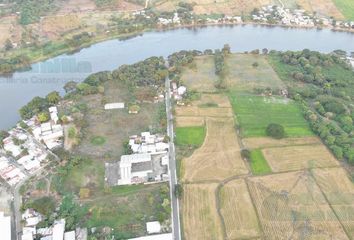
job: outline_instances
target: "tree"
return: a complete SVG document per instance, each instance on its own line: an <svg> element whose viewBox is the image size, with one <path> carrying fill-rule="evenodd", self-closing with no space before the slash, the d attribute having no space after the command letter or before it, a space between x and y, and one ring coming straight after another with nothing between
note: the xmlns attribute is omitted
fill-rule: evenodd
<svg viewBox="0 0 354 240"><path fill-rule="evenodd" d="M63 88L64 88L65 92L67 93L72 92L76 90L77 84L75 81L70 81L66 83Z"/></svg>
<svg viewBox="0 0 354 240"><path fill-rule="evenodd" d="M259 66L259 63L257 62L255 62L251 65L255 68Z"/></svg>
<svg viewBox="0 0 354 240"><path fill-rule="evenodd" d="M49 114L46 112L42 112L38 114L38 119L41 123L46 122L49 120Z"/></svg>
<svg viewBox="0 0 354 240"><path fill-rule="evenodd" d="M285 131L283 126L279 124L273 123L272 123L267 126L266 131L267 136L268 136L272 137L276 139L280 139L285 137Z"/></svg>
<svg viewBox="0 0 354 240"><path fill-rule="evenodd" d="M56 91L54 91L50 93L46 96L47 101L51 104L55 105L56 104L60 101L61 98L58 92Z"/></svg>
<svg viewBox="0 0 354 240"><path fill-rule="evenodd" d="M13 49L13 45L11 41L8 39L7 39L5 43L5 51L9 51L9 50Z"/></svg>
<svg viewBox="0 0 354 240"><path fill-rule="evenodd" d="M229 44L225 44L223 48L222 47L222 52L225 56L226 55L231 53L231 48Z"/></svg>
<svg viewBox="0 0 354 240"><path fill-rule="evenodd" d="M177 198L181 198L183 194L183 188L181 184L177 184L175 185L175 189L174 193L175 191L175 195Z"/></svg>

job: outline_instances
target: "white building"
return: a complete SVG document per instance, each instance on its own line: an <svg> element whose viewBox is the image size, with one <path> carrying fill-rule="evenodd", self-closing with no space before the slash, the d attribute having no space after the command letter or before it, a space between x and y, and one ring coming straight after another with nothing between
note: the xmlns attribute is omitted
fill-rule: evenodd
<svg viewBox="0 0 354 240"><path fill-rule="evenodd" d="M65 219L60 219L62 220L55 221L53 228L53 231L52 240L62 240L64 239L65 223Z"/></svg>
<svg viewBox="0 0 354 240"><path fill-rule="evenodd" d="M123 109L125 108L125 104L123 103L107 103L109 104L105 104L104 109L106 110L119 109Z"/></svg>
<svg viewBox="0 0 354 240"><path fill-rule="evenodd" d="M164 234L154 235L141 237L129 239L130 240L173 240L173 238L172 233L168 233Z"/></svg>
<svg viewBox="0 0 354 240"><path fill-rule="evenodd" d="M153 221L155 222L147 222L146 225L147 233L149 234L153 234L160 233L161 231L161 226L159 222L157 221Z"/></svg>
<svg viewBox="0 0 354 240"><path fill-rule="evenodd" d="M6 216L5 217L4 212L0 212L0 227L1 239L4 240L11 240L11 218L10 216Z"/></svg>
<svg viewBox="0 0 354 240"><path fill-rule="evenodd" d="M152 161L151 156L150 154L146 154L142 153L144 154L139 154L125 155L121 156L120 167L120 178L118 181L118 185L126 185L134 183L139 183L147 181L149 173L153 173Z"/></svg>

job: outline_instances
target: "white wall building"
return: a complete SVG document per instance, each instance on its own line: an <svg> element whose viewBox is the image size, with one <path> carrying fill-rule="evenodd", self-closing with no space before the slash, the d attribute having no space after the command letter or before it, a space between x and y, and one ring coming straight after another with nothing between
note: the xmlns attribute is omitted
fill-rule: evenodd
<svg viewBox="0 0 354 240"><path fill-rule="evenodd" d="M11 240L11 218L10 216L6 216L5 217L4 212L0 212L0 227L1 239L4 240Z"/></svg>
<svg viewBox="0 0 354 240"><path fill-rule="evenodd" d="M148 176L148 174L153 172L151 155L143 153L144 154L139 154L125 155L121 156L120 167L120 178L118 181L118 185L127 185L129 184L143 182L147 180Z"/></svg>

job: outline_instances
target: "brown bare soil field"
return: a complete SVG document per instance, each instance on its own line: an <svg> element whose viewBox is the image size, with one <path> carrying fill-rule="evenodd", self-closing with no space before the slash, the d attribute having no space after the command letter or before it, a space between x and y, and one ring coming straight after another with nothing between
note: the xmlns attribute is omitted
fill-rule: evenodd
<svg viewBox="0 0 354 240"><path fill-rule="evenodd" d="M318 14L329 17L333 17L337 19L344 19L342 13L338 10L336 6L332 0L297 0L297 2L301 8L302 8L312 13L312 12L316 12Z"/></svg>
<svg viewBox="0 0 354 240"><path fill-rule="evenodd" d="M267 148L262 150L263 154L270 166L273 172L278 172L299 170L308 168L329 167L334 167L339 165L338 161L337 161L324 145L320 144L319 145L297 146L291 146L275 148Z"/></svg>
<svg viewBox="0 0 354 240"><path fill-rule="evenodd" d="M322 190L337 216L339 220L343 225L347 232L348 236L354 236L354 185L346 172L343 168L331 168L329 169L314 169L313 172L315 178L321 190Z"/></svg>
<svg viewBox="0 0 354 240"><path fill-rule="evenodd" d="M203 117L185 117L181 116L176 119L176 126L179 127L186 127L199 126L203 126L205 123L205 118Z"/></svg>
<svg viewBox="0 0 354 240"><path fill-rule="evenodd" d="M234 127L234 122L232 118L207 118L206 123L207 131L205 140L202 146L194 152L192 156L183 160L183 165L184 173L183 180L188 182L197 181L206 181L214 180L219 181L235 175L240 175L247 174L248 171L240 155L240 149Z"/></svg>
<svg viewBox="0 0 354 240"><path fill-rule="evenodd" d="M63 2L61 9L60 8L59 13L66 13L79 12L92 11L96 9L96 5L94 1L92 0L70 0Z"/></svg>
<svg viewBox="0 0 354 240"><path fill-rule="evenodd" d="M187 106L185 107L180 107L176 108L176 112L177 118L181 116L208 117L206 116L213 117L229 117L229 118L233 116L233 112L231 108L222 108L214 107L206 108L202 108L195 106Z"/></svg>
<svg viewBox="0 0 354 240"><path fill-rule="evenodd" d="M230 182L226 184L222 187L220 195L221 207L221 212L223 216L226 227L226 230L228 239L254 238L260 236L260 229L258 223L258 219L249 194L246 183L243 179L238 179Z"/></svg>
<svg viewBox="0 0 354 240"><path fill-rule="evenodd" d="M240 14L243 12L251 12L254 8L258 7L258 8L264 5L272 4L274 2L271 0L255 0L251 1L247 0L216 0L218 1L210 0L187 0L183 2L196 3L196 5L194 8L194 12L197 14L201 14L222 13L227 15ZM175 8L178 2L179 1L161 1L161 3L158 3L157 8L160 10L169 10Z"/></svg>
<svg viewBox="0 0 354 240"><path fill-rule="evenodd" d="M266 148L275 147L291 146L300 145L306 145L321 144L321 142L319 138L315 137L308 137L290 138L276 139L268 137L252 137L248 138L245 138L242 140L245 146L250 149Z"/></svg>
<svg viewBox="0 0 354 240"><path fill-rule="evenodd" d="M181 80L190 90L195 90L199 92L216 92L214 85L218 78L215 74L215 69L213 56L202 56L200 57L196 57L194 61L196 65L191 68L184 68Z"/></svg>
<svg viewBox="0 0 354 240"><path fill-rule="evenodd" d="M43 33L51 39L59 38L62 34L68 31L76 29L80 27L80 20L78 16L74 14L69 14L71 15L64 15L52 16L46 17L43 19L42 26Z"/></svg>
<svg viewBox="0 0 354 240"><path fill-rule="evenodd" d="M186 240L222 240L223 236L221 224L216 208L216 202L215 193L217 186L216 182L213 184L184 184L183 205L182 205L183 216L184 236Z"/></svg>
<svg viewBox="0 0 354 240"><path fill-rule="evenodd" d="M4 17L0 18L0 47L3 47L7 39L9 39L14 43L19 43L21 39L22 28L21 27L17 22L17 17L15 16L6 16L8 17Z"/></svg>
<svg viewBox="0 0 354 240"><path fill-rule="evenodd" d="M319 239L323 240L328 239L345 240L349 239L341 225L334 214L314 180L308 172L293 172L291 173L275 174L263 177L249 178L248 183L251 195L255 203L265 237L270 240L277 239Z"/></svg>
<svg viewBox="0 0 354 240"><path fill-rule="evenodd" d="M223 108L231 108L231 105L228 97L224 95L220 94L202 94L199 100L193 102L192 105L195 106L202 106L208 104L216 104L218 107Z"/></svg>
<svg viewBox="0 0 354 240"><path fill-rule="evenodd" d="M266 57L261 55L243 54L232 54L228 56L226 61L227 71L227 75L226 84L231 88L235 88L238 90L252 90L255 88L264 88L271 87L284 88L284 84L280 79L268 62ZM259 64L257 67L252 66L255 62Z"/></svg>

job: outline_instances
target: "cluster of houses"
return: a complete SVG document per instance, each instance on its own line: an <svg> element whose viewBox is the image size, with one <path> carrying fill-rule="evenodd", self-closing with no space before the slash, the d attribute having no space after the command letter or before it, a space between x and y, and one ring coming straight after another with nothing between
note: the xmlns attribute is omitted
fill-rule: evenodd
<svg viewBox="0 0 354 240"><path fill-rule="evenodd" d="M165 18L159 17L158 19L158 23L162 25L169 25L173 24L178 25L182 22L181 21L180 17L179 17L177 12L175 12L172 18Z"/></svg>
<svg viewBox="0 0 354 240"><path fill-rule="evenodd" d="M31 118L30 120L24 121L28 126L31 130L36 140L37 140L44 143L49 149L53 149L62 145L63 143L63 139L64 133L62 125L57 122L59 122L58 111L57 107L54 106L49 108L50 118L51 119L47 122L39 124L37 119L36 118L36 117Z"/></svg>
<svg viewBox="0 0 354 240"><path fill-rule="evenodd" d="M142 132L140 136L136 135L130 137L128 145L131 151L131 154L121 156L120 161L113 163L106 163L106 181L111 185L127 185L151 182L155 182L168 181L169 178L168 173L168 160L169 162L168 154L169 144L165 142L165 136L157 134L155 135L148 132Z"/></svg>
<svg viewBox="0 0 354 240"><path fill-rule="evenodd" d="M23 179L25 178L26 174L30 174L40 168L42 162L43 162L47 159L48 153L45 148L28 133L23 130L19 125L8 132L9 136L3 140L3 150L0 150L0 175L10 186L14 186Z"/></svg>
<svg viewBox="0 0 354 240"><path fill-rule="evenodd" d="M288 9L278 6L273 5L263 6L260 10L253 12L252 16L252 20L256 22L268 23L275 24L273 23L291 26L299 26L308 27L321 26L341 28L354 28L354 22L336 21L331 18L322 17L318 17L312 14L308 14L305 10L301 9L293 9L295 10Z"/></svg>
<svg viewBox="0 0 354 240"><path fill-rule="evenodd" d="M44 228L37 228L37 225L42 219L41 215L32 209L28 209L22 214L22 219L24 223L24 226L22 230L22 235L21 240L32 240L36 239L45 240L87 240L88 233L86 228L76 228L76 230L72 231L65 232L65 219L61 219L54 222L52 226Z"/></svg>
<svg viewBox="0 0 354 240"><path fill-rule="evenodd" d="M187 92L187 88L184 86L180 86L178 87L176 82L172 82L171 85L172 88L171 95L174 99L175 100L177 101L177 105L184 105L184 103L182 101L183 97L186 93Z"/></svg>

